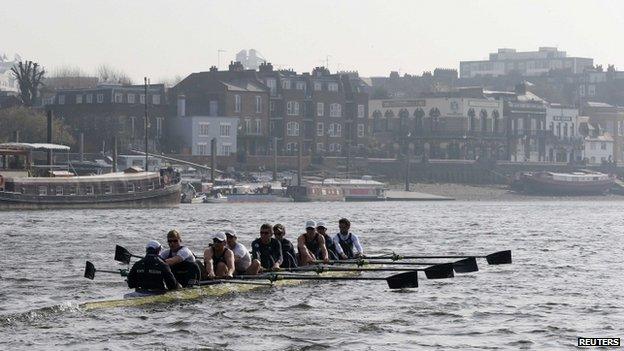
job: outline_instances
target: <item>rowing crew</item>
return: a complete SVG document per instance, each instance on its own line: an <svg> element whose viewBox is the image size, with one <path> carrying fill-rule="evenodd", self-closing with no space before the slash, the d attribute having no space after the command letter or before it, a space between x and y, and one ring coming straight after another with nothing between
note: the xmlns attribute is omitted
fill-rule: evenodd
<svg viewBox="0 0 624 351"><path fill-rule="evenodd" d="M328 234L326 223L310 220L305 223L305 232L298 237L297 242L298 255L291 241L287 239L285 227L281 224L272 225L267 223L260 225L260 236L251 243L251 254L245 246L238 242L235 230L229 229L217 233L212 237L213 243L203 252L204 264L198 261L190 249L183 245L180 233L176 230L168 231L167 238L169 249L163 250L159 243L153 239L146 246L146 256L134 264L128 275L128 287L140 290L158 291L175 289L180 285L185 288L192 280L220 278L230 278L236 275L254 275L269 271L274 271L285 268L294 268L300 265L311 265L321 261L328 263L332 260L349 259L363 257L363 249L357 236L349 231L351 224L347 218L339 219L339 231L333 238Z"/></svg>

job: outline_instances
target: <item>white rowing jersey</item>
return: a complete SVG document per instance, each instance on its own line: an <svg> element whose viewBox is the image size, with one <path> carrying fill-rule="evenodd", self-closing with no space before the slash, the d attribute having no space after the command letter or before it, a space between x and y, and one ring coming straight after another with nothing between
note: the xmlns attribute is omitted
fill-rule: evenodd
<svg viewBox="0 0 624 351"><path fill-rule="evenodd" d="M358 238L355 234L351 233L344 235L340 233L338 233L333 237L334 243L338 246L340 246L340 241L347 241L349 237L349 235L351 235L352 245L353 255L358 254L358 253L362 255L364 254L363 249L360 243Z"/></svg>
<svg viewBox="0 0 624 351"><path fill-rule="evenodd" d="M182 246L178 251L174 253L171 257L178 256L179 256L185 261L191 262L195 262L195 257L189 248L185 246ZM167 249L161 252L159 255L163 260L165 260L170 257L170 253L170 249Z"/></svg>
<svg viewBox="0 0 624 351"><path fill-rule="evenodd" d="M251 262L251 258L250 254L248 250L245 246L240 243L236 243L235 247L230 247L234 255L235 263L235 269L238 271L245 271L250 266Z"/></svg>

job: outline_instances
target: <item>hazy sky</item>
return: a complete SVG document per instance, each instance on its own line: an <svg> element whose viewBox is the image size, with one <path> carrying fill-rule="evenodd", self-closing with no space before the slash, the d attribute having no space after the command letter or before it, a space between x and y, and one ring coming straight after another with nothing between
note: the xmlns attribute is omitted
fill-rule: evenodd
<svg viewBox="0 0 624 351"><path fill-rule="evenodd" d="M509 47L524 51L534 51L540 46L555 46L573 56L590 57L600 64L614 63L618 69L624 69L624 1L580 1L508 0L486 1L461 0L455 1L366 1L362 0L352 1L270 1L126 0L122 1L88 0L6 0L0 6L0 51L11 55L18 52L23 58L40 62L50 71L63 65L80 67L87 72L93 72L101 64L108 64L124 71L137 81L147 74L154 81L204 70L217 63L217 51L221 48L221 68L225 67L239 50L254 48L276 66L302 72L324 63L328 55L330 70L358 70L362 76L387 76L391 70L415 74L438 67L458 68L460 60L486 59L489 53L501 47Z"/></svg>

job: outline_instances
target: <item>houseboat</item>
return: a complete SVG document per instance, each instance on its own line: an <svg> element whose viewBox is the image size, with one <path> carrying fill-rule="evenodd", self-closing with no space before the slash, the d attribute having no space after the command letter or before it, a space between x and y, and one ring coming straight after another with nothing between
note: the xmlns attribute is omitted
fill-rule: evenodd
<svg viewBox="0 0 624 351"><path fill-rule="evenodd" d="M611 176L607 174L585 170L575 172L567 173L548 172L546 171L540 172L526 172L515 174L512 184L512 188L527 193L541 195L602 195L608 192L614 184L615 179Z"/></svg>
<svg viewBox="0 0 624 351"><path fill-rule="evenodd" d="M327 186L341 188L345 201L386 201L386 191L387 187L385 183L379 182L371 179L370 176L365 176L361 179L327 179L320 181L309 181L308 183L312 185Z"/></svg>
<svg viewBox="0 0 624 351"><path fill-rule="evenodd" d="M318 184L313 181L309 181L299 186L287 186L287 195L293 198L295 202L327 201L335 202L336 201L345 201L343 190L339 187L331 185Z"/></svg>
<svg viewBox="0 0 624 351"><path fill-rule="evenodd" d="M172 169L162 169L158 172L146 172L139 168L131 167L122 172L83 176L76 176L68 170L58 170L59 167L43 166L32 165L33 151L70 151L68 146L49 144L6 143L0 145L0 210L47 209L92 208L132 208L177 207L180 202L180 175Z"/></svg>

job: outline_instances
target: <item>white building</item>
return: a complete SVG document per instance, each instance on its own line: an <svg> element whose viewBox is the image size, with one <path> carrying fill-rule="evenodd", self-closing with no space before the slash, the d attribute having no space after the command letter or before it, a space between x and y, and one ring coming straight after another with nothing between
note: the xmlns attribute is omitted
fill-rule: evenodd
<svg viewBox="0 0 624 351"><path fill-rule="evenodd" d="M577 108L572 108L557 104L550 104L546 109L546 128L551 131L554 138L545 144L546 149L547 161L554 162L563 162L580 161L582 158L582 151L583 137L579 132L579 112Z"/></svg>
<svg viewBox="0 0 624 351"><path fill-rule="evenodd" d="M558 51L558 49L553 47L540 47L538 51L526 52L518 52L514 49L508 49L506 48L498 49L497 53L490 53L489 60L473 61L460 61L460 78L471 78L479 76L502 76L510 73L515 72L523 76L537 76L547 73L551 70L567 70L575 74L583 72L585 68L589 68L593 67L593 59L589 58L573 57L567 57L566 51Z"/></svg>
<svg viewBox="0 0 624 351"><path fill-rule="evenodd" d="M584 141L583 160L584 158L589 165L598 165L604 162L612 162L613 160L614 141L611 135L607 133L596 137L587 136Z"/></svg>
<svg viewBox="0 0 624 351"><path fill-rule="evenodd" d="M14 60L9 60L6 54L0 54L0 91L10 91L19 92L19 86L12 73L11 68L15 65L22 60L20 56L16 54L13 59Z"/></svg>

